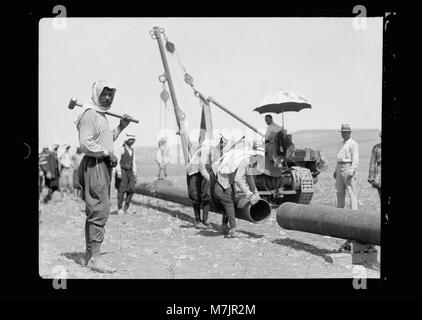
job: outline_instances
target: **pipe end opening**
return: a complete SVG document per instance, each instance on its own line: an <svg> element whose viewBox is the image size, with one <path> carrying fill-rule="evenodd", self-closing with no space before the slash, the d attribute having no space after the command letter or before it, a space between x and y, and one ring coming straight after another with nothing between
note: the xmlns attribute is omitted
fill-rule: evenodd
<svg viewBox="0 0 422 320"><path fill-rule="evenodd" d="M251 206L250 209L250 215L252 219L256 222L263 222L268 219L271 214L271 209L270 205L267 201L260 199L256 204Z"/></svg>

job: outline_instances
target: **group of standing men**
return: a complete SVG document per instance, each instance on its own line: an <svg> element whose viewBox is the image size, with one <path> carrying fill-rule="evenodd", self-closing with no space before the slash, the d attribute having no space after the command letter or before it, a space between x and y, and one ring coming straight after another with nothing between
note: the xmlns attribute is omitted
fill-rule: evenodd
<svg viewBox="0 0 422 320"><path fill-rule="evenodd" d="M79 147L74 155L70 153L70 143L63 144L63 152L59 157L58 150L60 146L57 142L54 142L51 148L43 147L39 155L39 196L41 196L44 185L48 190L47 194L43 199L43 203L48 203L52 198L54 191L60 191L63 197L64 192L70 193L74 192L74 196L77 198L80 189L77 174L78 167L83 155Z"/></svg>

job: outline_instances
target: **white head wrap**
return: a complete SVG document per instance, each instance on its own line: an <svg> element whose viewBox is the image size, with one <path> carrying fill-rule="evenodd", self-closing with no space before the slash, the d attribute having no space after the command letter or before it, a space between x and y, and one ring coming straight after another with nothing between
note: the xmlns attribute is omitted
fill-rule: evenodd
<svg viewBox="0 0 422 320"><path fill-rule="evenodd" d="M109 107L102 107L99 101L99 98L104 89L104 88L108 88L112 90L113 92L113 100L116 91L116 87L112 84L104 80L101 80L94 82L92 86L92 94L91 98L82 105L82 110L81 112L75 120L74 122L77 127L78 125L80 120L85 111L89 109L94 109L98 112L105 112L110 109L112 104L111 103Z"/></svg>
<svg viewBox="0 0 422 320"><path fill-rule="evenodd" d="M239 166L242 161L247 160L251 160L254 158L265 157L265 154L263 150L259 149L256 150L248 148L244 148L240 149L233 149L224 154L223 158L218 168L218 172L225 174L229 174L235 171Z"/></svg>

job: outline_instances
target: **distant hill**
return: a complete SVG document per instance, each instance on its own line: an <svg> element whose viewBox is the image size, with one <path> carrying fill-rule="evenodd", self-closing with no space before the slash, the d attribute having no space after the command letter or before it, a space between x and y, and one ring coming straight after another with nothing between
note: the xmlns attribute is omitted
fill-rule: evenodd
<svg viewBox="0 0 422 320"><path fill-rule="evenodd" d="M334 170L335 163L339 145L342 140L340 132L337 130L299 130L301 131L292 132L293 143L299 148L310 147L308 148L320 149L327 159L330 173ZM370 154L374 145L380 142L379 130L375 129L357 129L352 132L352 138L359 143L360 161L359 171L364 173L368 171ZM138 162L141 166L155 164L154 159L157 151L157 147L135 147ZM183 156L181 155L181 160L183 163Z"/></svg>

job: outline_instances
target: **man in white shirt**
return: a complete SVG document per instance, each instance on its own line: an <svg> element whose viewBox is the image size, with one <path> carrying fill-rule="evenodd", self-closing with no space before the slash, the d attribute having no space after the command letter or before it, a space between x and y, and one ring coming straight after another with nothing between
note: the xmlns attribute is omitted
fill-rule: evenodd
<svg viewBox="0 0 422 320"><path fill-rule="evenodd" d="M116 175L115 186L118 191L118 215L120 215L127 212L133 195L135 190L135 185L137 178L137 169L135 153L133 147L132 147L135 141L135 135L128 133L126 135L124 144L117 150L116 154L118 161L116 168ZM123 202L125 194L126 194L125 204L123 209Z"/></svg>
<svg viewBox="0 0 422 320"><path fill-rule="evenodd" d="M157 179L160 180L167 179L167 172L166 168L168 163L169 163L169 149L167 143L167 138L161 138L158 144L159 147L156 154L155 161L158 165L159 169L157 176ZM162 174L160 173L164 173L164 178L162 178Z"/></svg>
<svg viewBox="0 0 422 320"><path fill-rule="evenodd" d="M207 221L213 195L213 187L215 183L215 173L214 171L218 165L227 145L228 140L222 132L215 132L213 138L208 138L203 141L202 145L198 147L196 141L191 141L193 154L189 162L186 167L187 173L187 184L189 197L192 201L195 216L195 220L194 224L196 228L208 227ZM202 219L200 213L202 206Z"/></svg>
<svg viewBox="0 0 422 320"><path fill-rule="evenodd" d="M337 163L334 175L336 182L335 186L337 199L337 208L345 208L345 202L346 190L350 199L350 205L352 210L357 210L358 206L356 188L356 170L359 164L359 146L357 142L351 138L351 128L349 124L343 124L340 131L344 141L341 143L339 152L337 154Z"/></svg>
<svg viewBox="0 0 422 320"><path fill-rule="evenodd" d="M242 148L231 150L225 153L218 167L216 177L216 182L214 186L214 199L218 205L223 206L225 220L223 220L223 229L227 229L227 221L230 227L229 237L236 237L235 201L235 185L241 190L250 201L252 205L256 204L260 199L259 193L256 187L253 176L258 160L258 156L264 159L264 150L259 150Z"/></svg>
<svg viewBox="0 0 422 320"><path fill-rule="evenodd" d="M114 142L125 128L129 125L131 117L125 114L115 129L111 130L105 112L109 110L112 106L116 90L115 86L105 80L100 80L93 83L91 99L86 102L80 114L74 121L79 133L79 144L81 151L85 154L79 165L78 174L82 197L86 204L86 217L85 229L86 251L84 264L93 270L99 272L116 272L115 268L104 261L101 256L101 246L104 240L105 230L105 226L108 220L110 208L110 186L112 170L117 163L117 159L114 153Z"/></svg>
<svg viewBox="0 0 422 320"><path fill-rule="evenodd" d="M61 169L60 174L61 184L61 188L60 188L62 195L62 197L65 190L67 195L68 194L73 192L73 177L71 155L69 151L70 149L70 144L66 142L63 146L64 150L61 156L60 157L60 165Z"/></svg>

